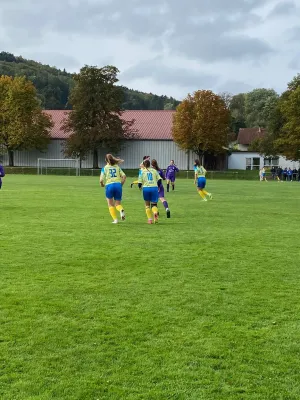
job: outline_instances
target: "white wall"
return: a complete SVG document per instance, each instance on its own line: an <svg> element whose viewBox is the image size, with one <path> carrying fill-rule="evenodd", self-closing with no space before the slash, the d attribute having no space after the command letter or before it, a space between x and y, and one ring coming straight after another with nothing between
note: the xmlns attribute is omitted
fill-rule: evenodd
<svg viewBox="0 0 300 400"><path fill-rule="evenodd" d="M261 169L264 165L264 157L262 157L259 153L255 152L234 152L229 156L228 161L228 169L236 169L245 170L246 168L246 158L260 158L260 167ZM284 157L279 156L279 160L278 165L283 168L290 168L294 169L294 168L298 169L300 168L300 164L299 162L295 162L288 160Z"/></svg>
<svg viewBox="0 0 300 400"><path fill-rule="evenodd" d="M149 155L157 160L161 168L166 168L169 164L170 160L173 158L179 169L187 170L188 160L188 154L180 149L173 141L139 141L129 141L125 143L121 151L117 155L125 160L123 167L126 169L133 169L138 168L144 156ZM55 159L64 159L63 148L64 140L52 140L46 152L41 152L36 150L30 151L17 151L14 155L14 160L15 166L32 167L37 167L37 162L38 158ZM86 159L82 161L82 168L92 168L93 159L92 154L89 154ZM99 166L103 166L105 155L108 151L107 149L103 148L98 150L99 162ZM53 164L47 163L47 166L65 167L67 165L63 162L53 162ZM190 163L189 168L192 169L194 159L192 154L190 151ZM3 159L3 164L8 166L8 158L6 154Z"/></svg>
<svg viewBox="0 0 300 400"><path fill-rule="evenodd" d="M295 169L293 168L299 169L300 167L300 162L297 162L288 160L284 157L279 156L279 163L278 165L283 168L288 168Z"/></svg>
<svg viewBox="0 0 300 400"><path fill-rule="evenodd" d="M228 161L228 169L246 170L246 158L260 158L260 168L264 167L263 166L263 159L258 153L254 152L234 152L229 156Z"/></svg>

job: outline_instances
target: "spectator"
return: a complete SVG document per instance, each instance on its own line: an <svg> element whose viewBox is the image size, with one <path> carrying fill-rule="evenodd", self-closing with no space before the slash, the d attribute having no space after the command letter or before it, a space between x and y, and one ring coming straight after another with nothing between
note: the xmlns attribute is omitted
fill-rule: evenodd
<svg viewBox="0 0 300 400"><path fill-rule="evenodd" d="M290 167L287 172L287 180L292 182L293 172Z"/></svg>
<svg viewBox="0 0 300 400"><path fill-rule="evenodd" d="M296 168L294 168L292 172L293 172L293 181L297 181L298 172Z"/></svg>
<svg viewBox="0 0 300 400"><path fill-rule="evenodd" d="M283 171L281 167L279 166L277 169L276 173L277 177L277 179L279 182L282 181L282 173Z"/></svg>
<svg viewBox="0 0 300 400"><path fill-rule="evenodd" d="M283 171L283 180L286 181L287 179L287 171L288 171L286 167Z"/></svg>
<svg viewBox="0 0 300 400"><path fill-rule="evenodd" d="M0 190L2 187L2 179L5 175L5 172L3 167L0 162Z"/></svg>
<svg viewBox="0 0 300 400"><path fill-rule="evenodd" d="M275 180L276 170L274 166L271 168L272 179Z"/></svg>

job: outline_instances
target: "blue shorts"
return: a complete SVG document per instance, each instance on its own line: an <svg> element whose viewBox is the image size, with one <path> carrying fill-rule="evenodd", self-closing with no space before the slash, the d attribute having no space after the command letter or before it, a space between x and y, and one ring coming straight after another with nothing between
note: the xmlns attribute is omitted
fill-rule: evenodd
<svg viewBox="0 0 300 400"><path fill-rule="evenodd" d="M200 177L198 178L197 187L200 189L204 189L206 185L206 178L204 177Z"/></svg>
<svg viewBox="0 0 300 400"><path fill-rule="evenodd" d="M120 201L122 200L122 187L121 183L117 182L115 183L113 183L106 185L106 198L115 200Z"/></svg>
<svg viewBox="0 0 300 400"><path fill-rule="evenodd" d="M148 201L152 203L157 203L158 201L158 187L144 187L143 190L143 195L144 201Z"/></svg>

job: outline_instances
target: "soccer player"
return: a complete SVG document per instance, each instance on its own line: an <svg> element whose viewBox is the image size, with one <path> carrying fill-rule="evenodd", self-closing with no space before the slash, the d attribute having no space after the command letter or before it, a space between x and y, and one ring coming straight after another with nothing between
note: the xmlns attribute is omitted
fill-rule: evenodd
<svg viewBox="0 0 300 400"><path fill-rule="evenodd" d="M139 185L140 190L143 186L143 196L145 203L146 210L146 214L148 219L148 224L153 224L152 212L154 217L154 223L158 223L158 210L157 206L158 198L158 194L159 188L161 184L161 178L159 174L155 169L150 167L150 160L146 160L142 162L144 167L141 171L139 178Z"/></svg>
<svg viewBox="0 0 300 400"><path fill-rule="evenodd" d="M139 182L140 181L136 180L132 182L130 186L132 189L133 185L138 185ZM150 160L150 156L144 156L143 159L143 161L147 159ZM141 163L140 166L139 174L140 176L140 172L143 167L144 169L143 163Z"/></svg>
<svg viewBox="0 0 300 400"><path fill-rule="evenodd" d="M0 190L2 187L2 179L5 175L5 172L3 167L0 163Z"/></svg>
<svg viewBox="0 0 300 400"><path fill-rule="evenodd" d="M266 181L267 183L266 175L266 171L264 167L262 169L261 167L260 174L260 181Z"/></svg>
<svg viewBox="0 0 300 400"><path fill-rule="evenodd" d="M211 200L212 198L212 194L207 192L205 189L206 183L206 172L207 172L203 166L201 166L200 162L197 158L195 161L195 167L196 165L195 172L195 178L194 183L197 184L197 190L203 201L207 201L206 196L208 196Z"/></svg>
<svg viewBox="0 0 300 400"><path fill-rule="evenodd" d="M122 187L126 180L126 176L122 170L118 165L124 161L109 154L106 154L105 160L107 164L102 168L100 176L100 185L106 188L106 197L109 209L110 214L113 220L114 225L118 223L117 214L116 210L120 212L121 220L125 220L125 212L121 204L122 196Z"/></svg>
<svg viewBox="0 0 300 400"><path fill-rule="evenodd" d="M179 170L176 165L175 166L174 160L171 160L170 164L167 168L166 172L167 188L167 192L169 192L170 182L172 186L172 190L176 189L175 188L175 182L176 172L179 172Z"/></svg>
<svg viewBox="0 0 300 400"><path fill-rule="evenodd" d="M164 187L162 182L159 188L158 195L159 199L162 203L166 211L167 217L168 218L170 218L171 215L167 200L165 199L164 194ZM160 169L158 165L157 160L153 159L151 162L151 166L158 172L161 178L161 180L165 180L166 179L163 170Z"/></svg>

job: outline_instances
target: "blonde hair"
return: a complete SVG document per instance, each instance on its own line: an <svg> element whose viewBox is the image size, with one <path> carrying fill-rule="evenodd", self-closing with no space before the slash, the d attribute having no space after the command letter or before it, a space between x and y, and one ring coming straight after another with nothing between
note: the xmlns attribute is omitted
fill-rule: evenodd
<svg viewBox="0 0 300 400"><path fill-rule="evenodd" d="M105 159L106 162L112 166L117 164L118 165L123 162L125 161L121 159L113 156L112 154L106 154Z"/></svg>

